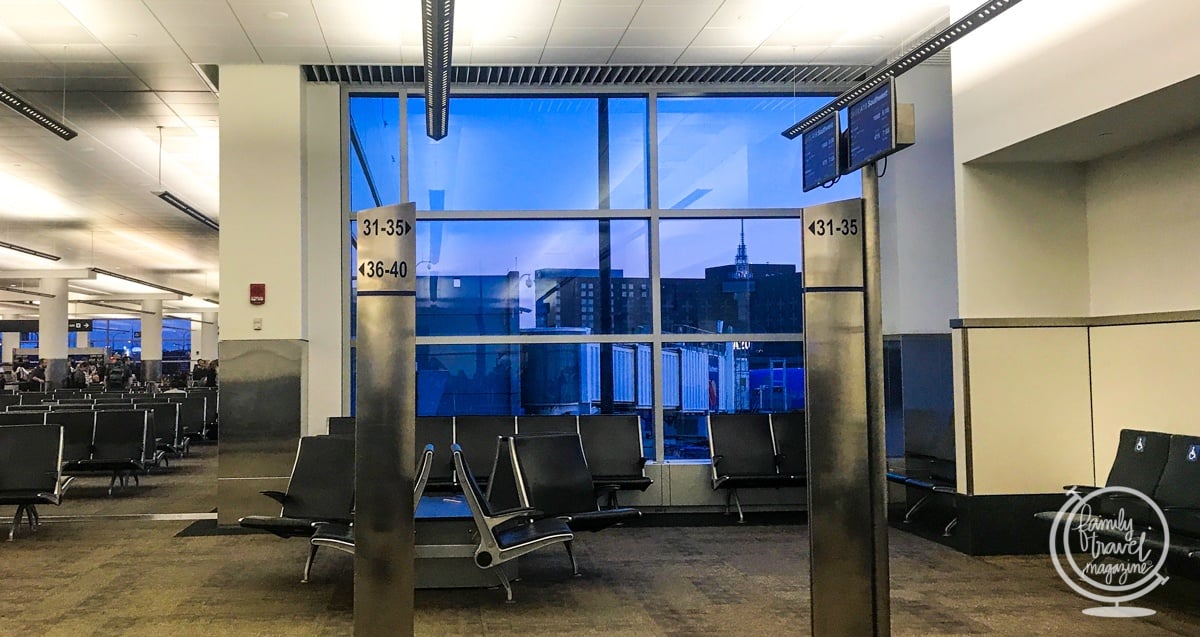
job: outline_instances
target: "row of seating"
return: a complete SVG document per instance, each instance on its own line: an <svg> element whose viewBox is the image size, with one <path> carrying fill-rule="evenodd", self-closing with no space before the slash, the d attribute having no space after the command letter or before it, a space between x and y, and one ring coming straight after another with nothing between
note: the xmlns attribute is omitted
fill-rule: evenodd
<svg viewBox="0 0 1200 637"><path fill-rule="evenodd" d="M800 487L807 485L807 445L805 415L803 411L769 414L710 414L707 421L712 473L712 490L726 490L726 509L728 513L731 501L736 506L739 523L745 521L738 489Z"/></svg>
<svg viewBox="0 0 1200 637"><path fill-rule="evenodd" d="M17 505L8 537L9 542L13 540L23 518L27 519L30 530L34 532L41 521L36 507L40 504L58 505L71 479L64 479L62 474L64 439L64 427L51 425L19 425L0 427L0 505Z"/></svg>
<svg viewBox="0 0 1200 637"><path fill-rule="evenodd" d="M1146 546L1156 551L1166 549L1171 557L1188 562L1194 567L1200 566L1200 437L1127 429L1121 431L1117 454L1104 487L1124 487L1135 490L1151 498L1163 514L1167 525L1165 530L1157 513L1142 499L1129 495L1102 494L1089 503L1090 516L1113 520L1119 517L1134 524L1138 532L1146 534ZM1116 524L1098 524L1094 527L1103 539L1125 541L1125 532ZM1086 485L1066 485L1065 489L1071 498L1073 494L1088 495L1101 487ZM1053 523L1059 513L1047 511L1036 514L1037 519ZM1165 534L1169 530L1169 546L1165 547Z"/></svg>
<svg viewBox="0 0 1200 637"><path fill-rule="evenodd" d="M425 444L433 444L436 450L428 485L431 491L455 491L460 488L450 450L452 445L460 444L468 463L477 468L476 479L485 489L489 483L497 439L502 436L536 433L574 433L581 439L587 466L591 471L594 491L597 496L606 496L610 507L618 507L617 492L623 490L646 491L654 481L645 475L645 466L649 459L644 456L640 418L635 414L623 415L606 415L438 416L421 416L416 419L416 446L419 453ZM330 434L353 435L353 417L330 418Z"/></svg>
<svg viewBox="0 0 1200 637"><path fill-rule="evenodd" d="M155 412L147 410L127 410L123 411L77 411L0 414L0 431L25 426L56 426L62 431L63 445L60 463L62 472L71 475L82 475L94 473L107 473L111 475L108 491L110 496L117 485L125 487L132 476L136 485L141 483L138 476L166 462L164 451L157 448L155 436Z"/></svg>
<svg viewBox="0 0 1200 637"><path fill-rule="evenodd" d="M169 428L172 433L164 438L171 447L171 452L186 455L190 439L210 439L215 430L216 412L216 397L209 394L163 394L153 397L116 398L104 399L54 399L35 404L9 405L3 413L15 413L72 410L109 410L152 409L158 411L158 423L161 429Z"/></svg>
<svg viewBox="0 0 1200 637"><path fill-rule="evenodd" d="M598 509L580 438L576 433L514 435L499 437L493 450L494 479L487 493L479 486L461 445L451 444L451 458L476 528L475 564L481 569L492 569L505 589L508 601L512 599L511 585L503 570L495 567L531 551L554 543L565 543L574 574L580 574L570 543L576 530L596 531L641 516L635 509ZM310 548L302 581L307 582L318 549L323 546L351 553L356 549L353 520L353 441L343 435L302 438L287 493L262 492L283 505L279 517L247 516L238 521L241 526L270 532L282 538L309 537ZM435 446L427 443L419 454L413 501L418 506L434 465Z"/></svg>

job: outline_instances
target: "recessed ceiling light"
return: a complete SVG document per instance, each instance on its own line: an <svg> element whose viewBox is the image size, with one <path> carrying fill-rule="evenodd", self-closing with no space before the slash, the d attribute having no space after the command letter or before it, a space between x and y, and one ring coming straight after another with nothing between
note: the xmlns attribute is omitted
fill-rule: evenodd
<svg viewBox="0 0 1200 637"><path fill-rule="evenodd" d="M883 40L884 36L880 34L877 34L873 36L872 37L873 40Z"/></svg>
<svg viewBox="0 0 1200 637"><path fill-rule="evenodd" d="M130 39L137 39L140 35L136 33L130 33L126 36Z"/></svg>
<svg viewBox="0 0 1200 637"><path fill-rule="evenodd" d="M510 41L517 40L519 36L513 35L507 35L505 39Z"/></svg>
<svg viewBox="0 0 1200 637"><path fill-rule="evenodd" d="M284 20L289 18L289 14L283 11L271 11L266 14L266 17L272 20Z"/></svg>

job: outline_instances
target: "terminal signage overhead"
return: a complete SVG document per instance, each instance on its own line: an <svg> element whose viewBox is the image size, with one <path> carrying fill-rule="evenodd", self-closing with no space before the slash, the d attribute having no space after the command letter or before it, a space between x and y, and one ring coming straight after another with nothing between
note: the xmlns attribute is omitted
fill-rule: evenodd
<svg viewBox="0 0 1200 637"><path fill-rule="evenodd" d="M848 158L846 174L896 151L895 134L896 122L895 93L892 79L889 79L848 106Z"/></svg>
<svg viewBox="0 0 1200 637"><path fill-rule="evenodd" d="M22 332L26 333L39 332L40 328L38 319L20 319L18 320L0 320L0 332ZM88 332L92 331L92 319L71 319L67 321L68 332Z"/></svg>
<svg viewBox="0 0 1200 637"><path fill-rule="evenodd" d="M840 129L838 115L835 111L824 120L805 131L802 136L802 164L803 190L807 192L835 179L840 175L839 150Z"/></svg>

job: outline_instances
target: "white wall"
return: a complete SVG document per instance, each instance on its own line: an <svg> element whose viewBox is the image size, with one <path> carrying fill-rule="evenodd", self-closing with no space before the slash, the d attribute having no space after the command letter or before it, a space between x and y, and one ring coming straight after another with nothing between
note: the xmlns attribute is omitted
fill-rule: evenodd
<svg viewBox="0 0 1200 637"><path fill-rule="evenodd" d="M1200 241L1200 215L1196 212L1200 198L1200 177L1197 172L1197 159L1200 155L1200 134L1194 133L1181 139L1155 142L1118 155L1091 163L1088 167L1086 183L1091 305L1092 315L1106 315L1200 309L1200 257L1196 254Z"/></svg>
<svg viewBox="0 0 1200 637"><path fill-rule="evenodd" d="M304 278L307 322L305 336L308 340L308 435L327 434L327 417L344 415L342 401L342 353L344 342L341 313L346 292L342 263L342 237L349 230L343 226L341 212L341 114L342 100L340 86L333 84L310 84L305 87L306 109L305 170L305 267Z"/></svg>
<svg viewBox="0 0 1200 637"><path fill-rule="evenodd" d="M1019 3L953 46L954 115L956 159L965 163L986 154L1199 74L1200 68L1200 3L1192 0L1036 0ZM956 0L954 8L958 14L979 5L978 0Z"/></svg>
<svg viewBox="0 0 1200 637"><path fill-rule="evenodd" d="M885 334L946 333L949 329L948 320L957 316L957 261L955 245L954 163L949 66L926 65L914 69L897 80L898 103L914 103L916 123L916 144L888 158L886 174L880 180L880 219L882 278L883 329Z"/></svg>
<svg viewBox="0 0 1200 637"><path fill-rule="evenodd" d="M1085 316L1089 311L1088 246L1083 167L1065 164L960 165L957 196L958 278L959 312L962 317L1006 317Z"/></svg>
<svg viewBox="0 0 1200 637"><path fill-rule="evenodd" d="M220 234L221 295L220 328L222 340L303 339L304 294L301 273L304 266L301 215L303 204L304 82L298 66L221 65L220 192L222 230ZM249 283L266 283L266 304L255 306L248 301ZM262 318L262 330L253 330L253 319Z"/></svg>

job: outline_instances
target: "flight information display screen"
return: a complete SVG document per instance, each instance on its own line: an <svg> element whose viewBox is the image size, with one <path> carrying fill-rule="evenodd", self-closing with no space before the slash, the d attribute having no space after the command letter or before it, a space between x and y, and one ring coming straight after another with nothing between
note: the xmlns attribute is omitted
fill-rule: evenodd
<svg viewBox="0 0 1200 637"><path fill-rule="evenodd" d="M848 161L847 173L896 151L895 137L896 115L893 80L889 79L848 106Z"/></svg>
<svg viewBox="0 0 1200 637"><path fill-rule="evenodd" d="M838 114L834 112L802 134L802 164L803 190L807 192L835 179L840 175L839 155L840 149L840 130Z"/></svg>

